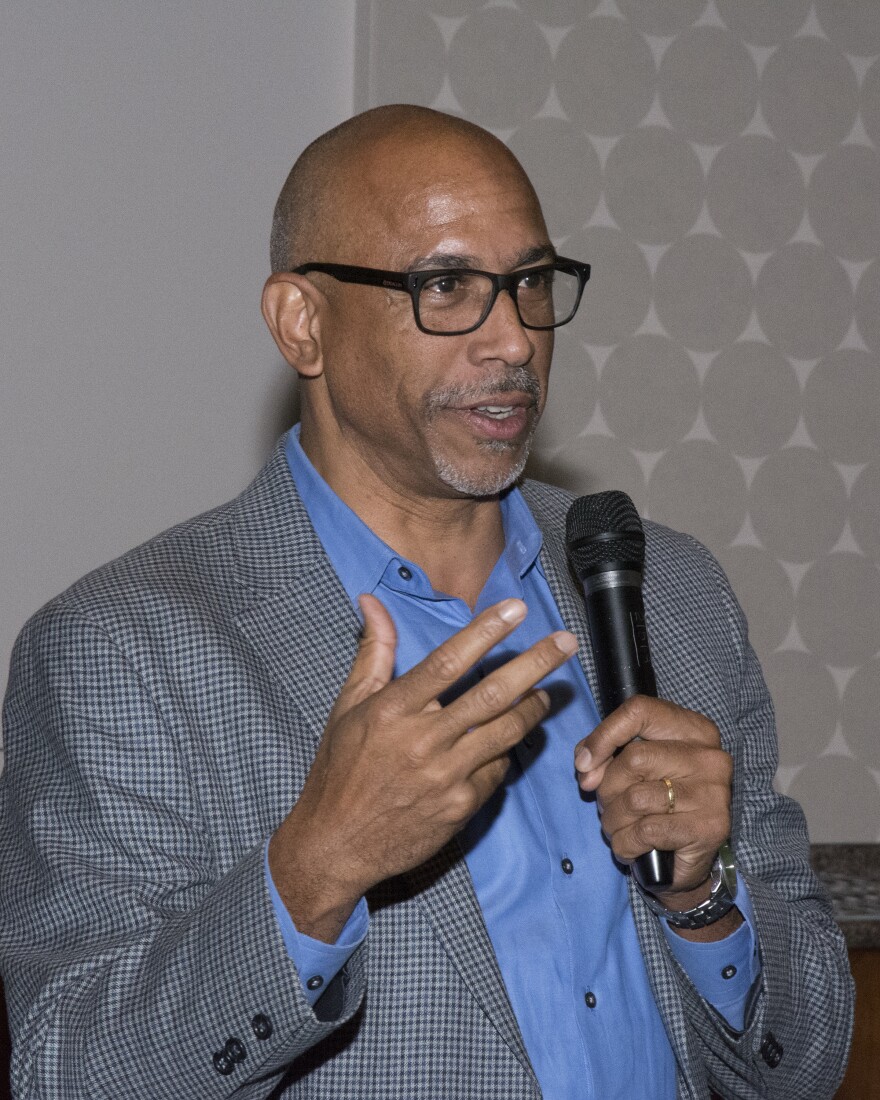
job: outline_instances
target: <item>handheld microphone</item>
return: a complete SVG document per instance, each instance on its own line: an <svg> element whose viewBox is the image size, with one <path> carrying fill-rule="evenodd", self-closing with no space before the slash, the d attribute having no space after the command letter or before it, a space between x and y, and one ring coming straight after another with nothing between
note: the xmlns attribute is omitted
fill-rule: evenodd
<svg viewBox="0 0 880 1100"><path fill-rule="evenodd" d="M608 491L578 498L569 509L566 525L566 543L569 560L583 586L590 634L595 662L600 706L605 717L634 694L657 696L656 682L650 654L642 594L645 542L641 520L631 499L622 491ZM634 864L634 872L640 884L648 891L663 890L672 884L675 852L654 849L638 857Z"/></svg>

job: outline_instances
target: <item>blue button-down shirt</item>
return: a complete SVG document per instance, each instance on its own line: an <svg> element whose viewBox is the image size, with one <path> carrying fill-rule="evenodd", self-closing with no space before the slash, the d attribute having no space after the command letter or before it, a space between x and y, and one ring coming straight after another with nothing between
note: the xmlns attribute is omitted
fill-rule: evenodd
<svg viewBox="0 0 880 1100"><path fill-rule="evenodd" d="M580 792L573 771L573 747L599 720L581 664L572 659L541 683L553 700L552 714L513 751L510 770L504 784L458 836L517 1021L545 1098L672 1098L675 1094L674 1058L649 986L630 907L625 873L613 858L601 831L595 799ZM541 534L520 492L512 490L501 501L506 545L473 610L460 600L434 590L424 571L389 548L334 494L305 457L295 428L288 437L287 453L292 475L319 537L353 604L364 591L376 595L389 610L398 632L395 675L401 675L488 606L514 596L527 603L528 617L504 642L489 653L457 687L462 691L514 654L564 625L540 566ZM746 923L725 941L693 944L667 930L670 947L702 993L735 1025L741 1025L747 992L758 970L749 902L743 888ZM366 934L369 916L362 900L334 946L299 934L274 889L267 867L267 880L285 940L312 1003Z"/></svg>

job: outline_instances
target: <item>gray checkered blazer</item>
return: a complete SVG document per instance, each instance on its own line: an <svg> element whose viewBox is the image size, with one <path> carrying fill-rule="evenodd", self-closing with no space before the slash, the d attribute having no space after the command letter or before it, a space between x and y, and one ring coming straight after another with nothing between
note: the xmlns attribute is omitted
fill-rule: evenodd
<svg viewBox="0 0 880 1100"><path fill-rule="evenodd" d="M359 623L306 517L280 447L251 487L229 504L175 528L84 578L31 619L16 645L6 706L6 768L0 784L0 948L14 1040L14 1095L27 1098L162 1098L260 1097L442 1100L537 1097L539 1093L462 858L454 841L418 870L382 885L372 895L369 937L311 1011L281 939L263 880L262 844L298 798L326 718L355 655ZM650 524L645 595L661 693L714 718L735 761L734 842L755 905L764 979L744 1034L733 1033L701 999L670 956L655 919L634 895L632 902L653 991L677 1059L679 1097L706 1097L710 1085L727 1097L830 1097L844 1064L851 1020L851 986L843 941L807 863L807 840L801 810L770 788L776 764L772 709L734 597L714 559L694 540ZM542 562L563 618L580 639L585 672L594 679L580 596L567 573L562 533L569 496L545 485L526 483L526 497L546 536ZM221 1074L212 1057L225 1050L234 1056Z"/></svg>

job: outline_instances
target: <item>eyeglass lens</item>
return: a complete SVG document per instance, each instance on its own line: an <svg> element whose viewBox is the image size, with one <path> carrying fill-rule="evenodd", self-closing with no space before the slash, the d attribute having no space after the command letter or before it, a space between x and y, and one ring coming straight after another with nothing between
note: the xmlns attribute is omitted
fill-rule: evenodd
<svg viewBox="0 0 880 1100"><path fill-rule="evenodd" d="M448 271L431 279L421 286L418 301L419 318L425 329L439 333L456 331L476 326L484 316L494 292L492 280L482 274L460 271ZM572 317L578 299L579 281L577 275L560 269L549 268L526 273L516 285L514 295L521 321L527 326L541 328L563 324Z"/></svg>

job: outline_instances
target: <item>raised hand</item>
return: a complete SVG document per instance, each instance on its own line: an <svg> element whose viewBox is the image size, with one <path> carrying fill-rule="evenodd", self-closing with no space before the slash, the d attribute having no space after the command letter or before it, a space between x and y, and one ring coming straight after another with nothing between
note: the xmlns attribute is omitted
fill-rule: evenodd
<svg viewBox="0 0 880 1100"><path fill-rule="evenodd" d="M521 622L527 610L520 600L508 600L488 609L400 678L392 680L396 632L388 612L375 597L362 596L365 629L355 663L333 709L301 796L270 842L269 859L273 879L299 930L319 939L334 941L360 897L374 884L415 867L437 852L469 819L501 783L508 768L508 752L547 714L549 698L534 686L576 651L576 639L565 631L550 635L498 668L445 707L437 699Z"/></svg>

